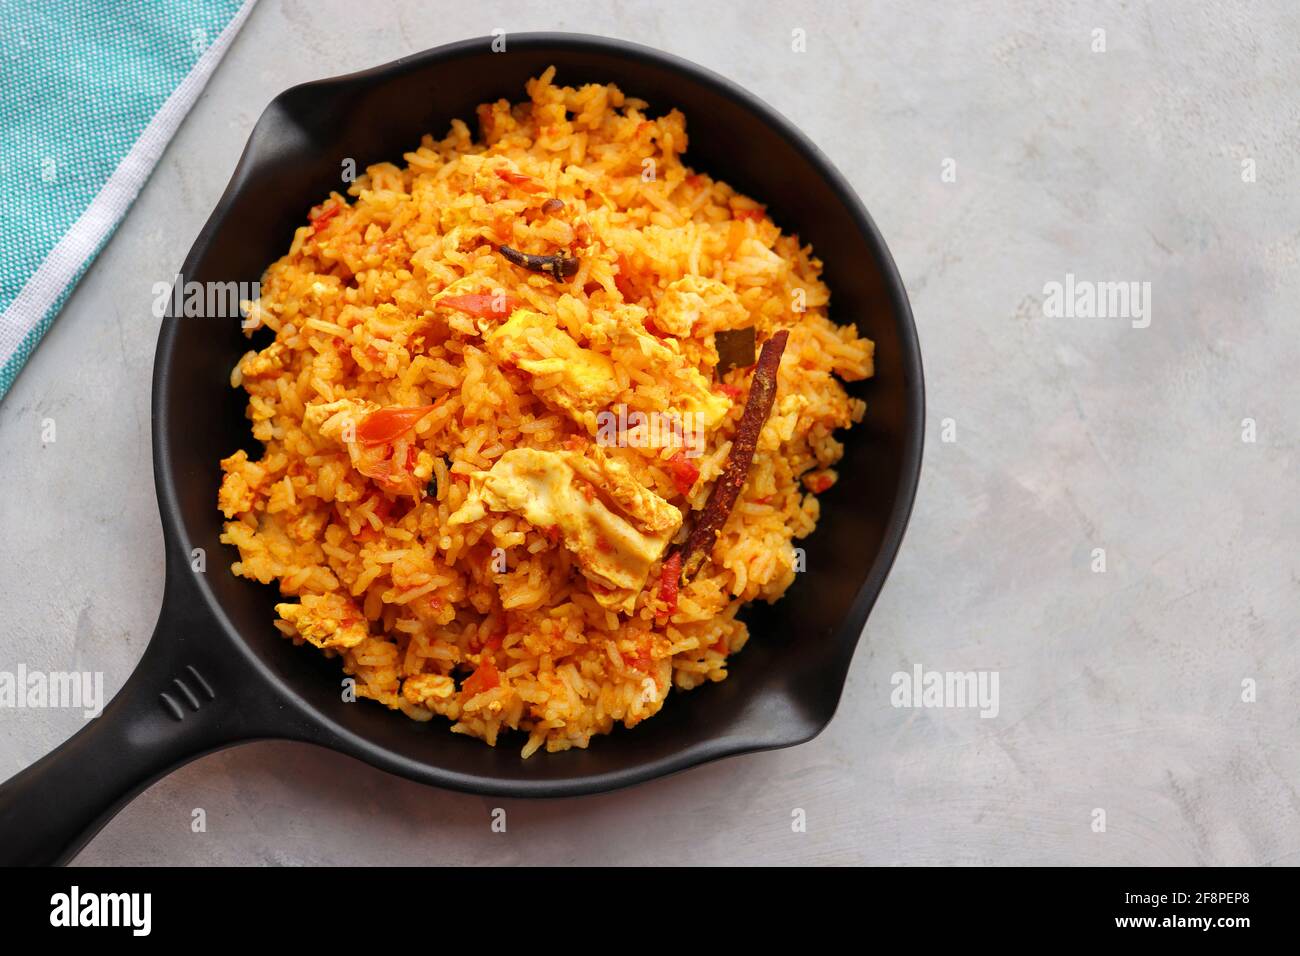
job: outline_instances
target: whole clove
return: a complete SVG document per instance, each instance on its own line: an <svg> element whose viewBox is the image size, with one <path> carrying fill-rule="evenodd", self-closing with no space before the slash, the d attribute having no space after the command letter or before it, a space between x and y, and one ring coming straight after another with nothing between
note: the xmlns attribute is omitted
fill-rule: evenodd
<svg viewBox="0 0 1300 956"><path fill-rule="evenodd" d="M579 268L579 260L575 257L569 256L563 251L553 255L536 255L524 253L502 244L498 249L506 259L516 265L531 271L550 275L558 282L562 282L576 274Z"/></svg>

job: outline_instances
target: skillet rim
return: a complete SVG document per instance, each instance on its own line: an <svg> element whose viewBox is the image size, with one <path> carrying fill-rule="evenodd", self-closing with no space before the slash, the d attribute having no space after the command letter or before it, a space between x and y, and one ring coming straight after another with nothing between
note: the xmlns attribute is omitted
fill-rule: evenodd
<svg viewBox="0 0 1300 956"><path fill-rule="evenodd" d="M834 676L834 698L825 718L810 733L724 736L700 740L665 757L621 769L557 780L511 780L447 770L434 764L405 757L337 723L309 703L265 665L232 622L203 575L190 576L209 616L248 668L257 673L262 682L298 711L299 721L282 718L270 736L319 744L421 783L467 793L514 797L562 797L600 793L638 784L727 757L795 746L817 737L830 724L842 697L849 667L868 618L898 554L919 485L924 443L925 397L919 338L905 287L885 241L855 190L823 152L789 119L733 81L691 61L648 46L616 38L565 32L510 33L508 41L513 49L546 47L627 57L679 73L725 97L781 135L833 191L874 253L894 314L900 344L904 399L907 409L899 480L881 544L850 607L831 638L838 641L847 628L853 633L840 659L832 660L828 676ZM285 111L286 102L305 91L354 86L481 50L493 38L479 37L448 43L360 71L294 85L273 98L262 111L221 196L184 259L179 275L194 274L193 264L205 256L260 159L267 130ZM165 550L187 555L191 544L175 489L175 469L169 441L168 395L172 381L172 359L178 326L169 313L163 320L156 349L151 399L153 465Z"/></svg>

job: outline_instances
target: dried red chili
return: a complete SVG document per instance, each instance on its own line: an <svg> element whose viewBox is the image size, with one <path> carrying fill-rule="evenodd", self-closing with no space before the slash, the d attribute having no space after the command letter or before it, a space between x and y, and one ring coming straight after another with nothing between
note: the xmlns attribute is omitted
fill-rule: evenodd
<svg viewBox="0 0 1300 956"><path fill-rule="evenodd" d="M779 330L763 345L755 370L746 404L735 434L726 466L711 491L699 520L681 550L683 575L690 578L710 554L717 537L733 509L749 473L760 433L771 411L777 388L777 371L789 337L789 330Z"/></svg>

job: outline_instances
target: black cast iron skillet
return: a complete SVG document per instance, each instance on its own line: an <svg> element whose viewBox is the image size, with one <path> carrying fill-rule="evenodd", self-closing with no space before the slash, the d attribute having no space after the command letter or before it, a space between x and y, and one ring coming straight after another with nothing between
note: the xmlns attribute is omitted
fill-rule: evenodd
<svg viewBox="0 0 1300 956"><path fill-rule="evenodd" d="M869 402L865 421L847 433L840 482L822 497L822 525L805 543L807 568L780 602L747 610L753 638L729 666L730 680L671 698L659 715L635 729L596 739L587 750L520 759L518 737L495 748L449 732L445 720L417 723L375 704L342 702L340 666L310 647L296 648L272 627L277 590L234 577L227 568L234 553L219 543L218 461L242 446L258 456L244 413L245 393L229 386L229 371L249 345L231 319L165 318L155 360L152 412L155 477L166 543L166 593L156 631L138 667L101 716L65 744L0 787L0 862L42 864L68 861L124 804L159 777L204 753L258 738L283 738L325 745L412 780L462 791L519 797L591 794L637 783L725 756L803 743L825 728L837 705L855 645L901 542L919 477L924 409L919 347L905 291L884 242L851 187L795 126L741 88L689 62L627 42L578 35L524 34L507 37L507 52L493 53L488 38L455 43L356 74L297 86L273 100L257 124L231 182L182 266L185 281L254 281L286 248L307 210L340 184L341 164L399 160L427 130L441 135L453 118L472 120L479 102L522 98L525 81L555 63L562 83L611 82L650 103L654 114L676 107L686 113L690 142L686 160L765 203L777 224L809 241L824 262L835 321L855 324L876 343L876 377L852 388ZM198 548L206 559L206 571L192 570Z"/></svg>

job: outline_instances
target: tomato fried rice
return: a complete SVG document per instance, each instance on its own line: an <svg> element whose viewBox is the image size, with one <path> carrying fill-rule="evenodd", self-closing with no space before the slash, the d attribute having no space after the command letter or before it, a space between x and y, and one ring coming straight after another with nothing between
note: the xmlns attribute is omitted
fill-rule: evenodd
<svg viewBox="0 0 1300 956"><path fill-rule="evenodd" d="M503 731L519 730L523 755L587 746L592 736L654 716L670 692L726 679L728 658L742 649L749 635L737 613L749 601L780 599L800 568L796 541L812 533L843 448L832 433L861 420L865 409L839 382L871 376L873 343L827 318L829 295L812 249L779 229L757 202L681 162L688 143L683 115L646 116L647 106L611 85L556 86L553 68L527 83L528 101L484 103L477 111L478 138L458 119L442 140L426 135L402 166L381 162L313 209L284 257L270 266L247 313L268 344L240 359L230 381L247 392L252 434L264 447L256 461L241 449L222 461L223 541L239 550L233 573L280 588L277 629L339 658L357 693L421 721L444 717L455 731L495 744Z"/></svg>

